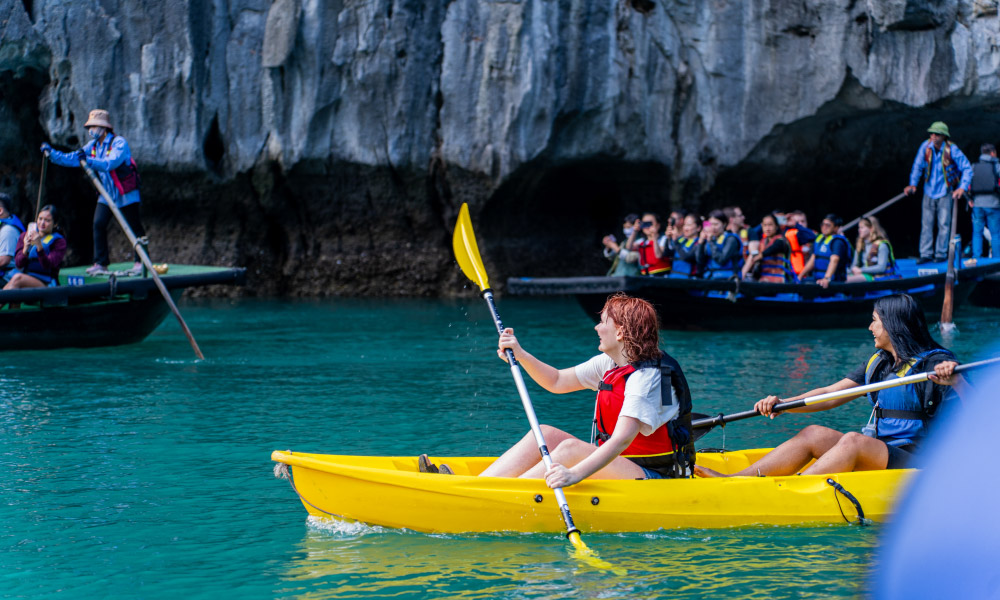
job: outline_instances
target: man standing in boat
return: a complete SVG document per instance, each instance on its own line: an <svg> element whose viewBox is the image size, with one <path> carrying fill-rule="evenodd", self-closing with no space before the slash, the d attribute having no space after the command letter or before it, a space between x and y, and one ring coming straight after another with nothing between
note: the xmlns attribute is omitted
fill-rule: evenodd
<svg viewBox="0 0 1000 600"><path fill-rule="evenodd" d="M618 294L607 300L595 329L598 333L600 354L576 367L557 369L537 359L521 347L512 329L506 329L500 337L498 354L506 361L505 350L510 349L521 366L537 383L550 392L560 394L589 389L597 391L594 423L596 443L589 443L557 428L543 425L542 432L551 450L552 467L546 470L533 434L529 433L483 472L480 476L544 478L551 488L570 486L587 478L606 479L656 479L690 476L695 447L691 436L691 402L689 389L679 363L659 349L658 318L655 309L645 300Z"/></svg>
<svg viewBox="0 0 1000 600"><path fill-rule="evenodd" d="M911 195L915 193L919 184L923 181L923 193L921 227L918 264L934 261L939 262L946 261L954 199L959 200L970 188L973 168L965 155L950 139L949 127L939 120L929 127L930 138L922 143L913 162L908 186L904 187L904 194ZM937 223L937 238L935 243L934 232L935 219Z"/></svg>
<svg viewBox="0 0 1000 600"><path fill-rule="evenodd" d="M25 227L18 217L11 213L9 209L12 203L10 196L4 193L0 193L0 280L4 286L16 270L14 259L18 240L21 234L25 232Z"/></svg>
<svg viewBox="0 0 1000 600"><path fill-rule="evenodd" d="M957 363L953 354L933 340L928 330L922 309L913 298L904 293L881 298L875 302L870 329L874 339L875 353L864 363L838 382L783 401L788 402L821 394L836 392L933 370L930 380L889 388L867 394L873 406L872 416L861 432L842 433L820 425L810 425L753 464L731 476L814 474L905 468L945 404L964 394L967 384L962 376L954 373ZM862 396L861 394L791 409L786 412L814 412L832 409ZM754 408L758 413L773 418L779 414L773 408L782 401L772 394L757 402ZM701 477L716 477L724 475L697 465L694 472ZM802 470L814 458L815 463Z"/></svg>
<svg viewBox="0 0 1000 600"><path fill-rule="evenodd" d="M80 167L80 161L85 159L87 166L97 172L102 184L122 213L136 237L141 238L146 234L141 221L141 202L139 192L139 176L126 139L114 132L108 111L101 109L91 110L85 126L91 140L78 151L66 153L55 150L47 143L41 144L41 151L52 162L63 167ZM86 270L89 275L107 275L110 262L107 238L107 228L114 215L102 196L98 196L93 222L94 264ZM143 269L137 252L130 275L139 275Z"/></svg>

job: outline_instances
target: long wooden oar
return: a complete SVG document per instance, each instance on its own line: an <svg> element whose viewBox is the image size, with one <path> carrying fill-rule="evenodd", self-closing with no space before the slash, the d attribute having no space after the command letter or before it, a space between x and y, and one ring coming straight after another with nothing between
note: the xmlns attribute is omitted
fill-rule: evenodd
<svg viewBox="0 0 1000 600"><path fill-rule="evenodd" d="M862 218L872 216L877 213L906 196L905 192L894 197L873 209L865 213L861 216L853 220L842 226L841 225L840 232L842 233L848 229L858 224Z"/></svg>
<svg viewBox="0 0 1000 600"><path fill-rule="evenodd" d="M897 386L926 381L934 372L930 371L881 382L850 388L845 390L821 394L793 401L776 404L771 412L780 412L820 403L825 401L857 397L873 391L877 391ZM721 415L694 420L692 423L695 439L699 438L716 426L761 415L755 409L727 415ZM1000 357L957 366L953 371L957 373L994 364L1000 363Z"/></svg>
<svg viewBox="0 0 1000 600"><path fill-rule="evenodd" d="M942 333L953 332L956 328L953 321L955 270L955 237L957 229L958 207L958 198L953 199L947 257L947 265L942 307L939 329Z"/></svg>
<svg viewBox="0 0 1000 600"><path fill-rule="evenodd" d="M478 286L488 305L498 333L502 334L504 328L494 301L493 294L489 286L487 273L480 256L471 221L467 204L462 203L453 236L453 248L456 259L463 273ZM543 461L547 467L551 467L552 461L542 433L518 363L515 358L512 350L506 349L506 356L526 415ZM581 539L580 533L574 524L564 492L561 488L555 488L554 492L567 530L567 537L576 549L578 556L601 568L614 568L610 564L597 558Z"/></svg>
<svg viewBox="0 0 1000 600"><path fill-rule="evenodd" d="M81 159L80 164L97 190L104 199L147 270L152 276L156 285L187 337L198 359L204 359L204 356L177 307L153 266L145 250L139 242L122 214L94 172L87 165L85 159Z"/></svg>
<svg viewBox="0 0 1000 600"><path fill-rule="evenodd" d="M46 178L48 159L48 152L45 152L43 156L43 160L40 177L40 180L36 205L36 210L34 214L36 218L40 210Z"/></svg>

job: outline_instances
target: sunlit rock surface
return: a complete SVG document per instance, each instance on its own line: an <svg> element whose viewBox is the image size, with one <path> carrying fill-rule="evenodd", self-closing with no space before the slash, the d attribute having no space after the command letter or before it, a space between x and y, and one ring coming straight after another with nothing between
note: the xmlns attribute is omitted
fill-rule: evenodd
<svg viewBox="0 0 1000 600"><path fill-rule="evenodd" d="M250 269L253 294L449 294L463 289L450 255L450 231L459 203L469 201L487 265L496 284L511 274L600 274L599 241L627 210L707 209L739 202L751 216L774 207L803 207L815 219L834 209L849 218L897 193L906 182L910 162L929 122L947 120L956 141L975 159L982 141L1000 142L1000 33L995 0L849 0L745 2L735 0L495 1L157 0L1 0L0 74L7 90L0 102L0 148L7 170L1 188L17 197L21 215L31 214L37 193L40 141L73 148L82 143L87 112L96 106L110 109L117 131L128 138L143 174L144 212L156 260L241 264ZM92 195L79 173L52 167L46 187L48 199L66 204L73 257L89 260ZM918 219L914 203L889 213L890 233L905 252Z"/></svg>

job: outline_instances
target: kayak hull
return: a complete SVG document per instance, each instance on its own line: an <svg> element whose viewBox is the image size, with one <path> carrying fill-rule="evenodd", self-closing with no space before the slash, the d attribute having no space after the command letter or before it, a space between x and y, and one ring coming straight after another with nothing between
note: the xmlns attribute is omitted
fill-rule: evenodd
<svg viewBox="0 0 1000 600"><path fill-rule="evenodd" d="M418 473L416 457L368 457L309 454L276 450L271 460L290 466L293 485L310 515L431 533L518 532L559 532L565 530L553 493L542 480L474 477L496 459L487 457L431 457L436 464L447 463L456 475ZM851 502L826 482L829 477L858 499L866 518L878 522L888 519L898 494L914 470L895 470L837 474L826 476L753 477L671 480L589 480L564 489L576 526L585 532L639 532L681 528L723 528L753 525L780 525L855 522L859 514ZM729 473L744 468L769 450L698 454L698 464Z"/></svg>

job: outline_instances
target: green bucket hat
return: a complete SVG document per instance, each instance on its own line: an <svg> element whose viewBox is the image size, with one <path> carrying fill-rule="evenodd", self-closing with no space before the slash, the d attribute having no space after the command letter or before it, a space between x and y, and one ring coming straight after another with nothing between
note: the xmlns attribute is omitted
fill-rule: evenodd
<svg viewBox="0 0 1000 600"><path fill-rule="evenodd" d="M950 135L948 127L945 123L941 121L936 121L926 130L930 133L936 133L950 138Z"/></svg>

